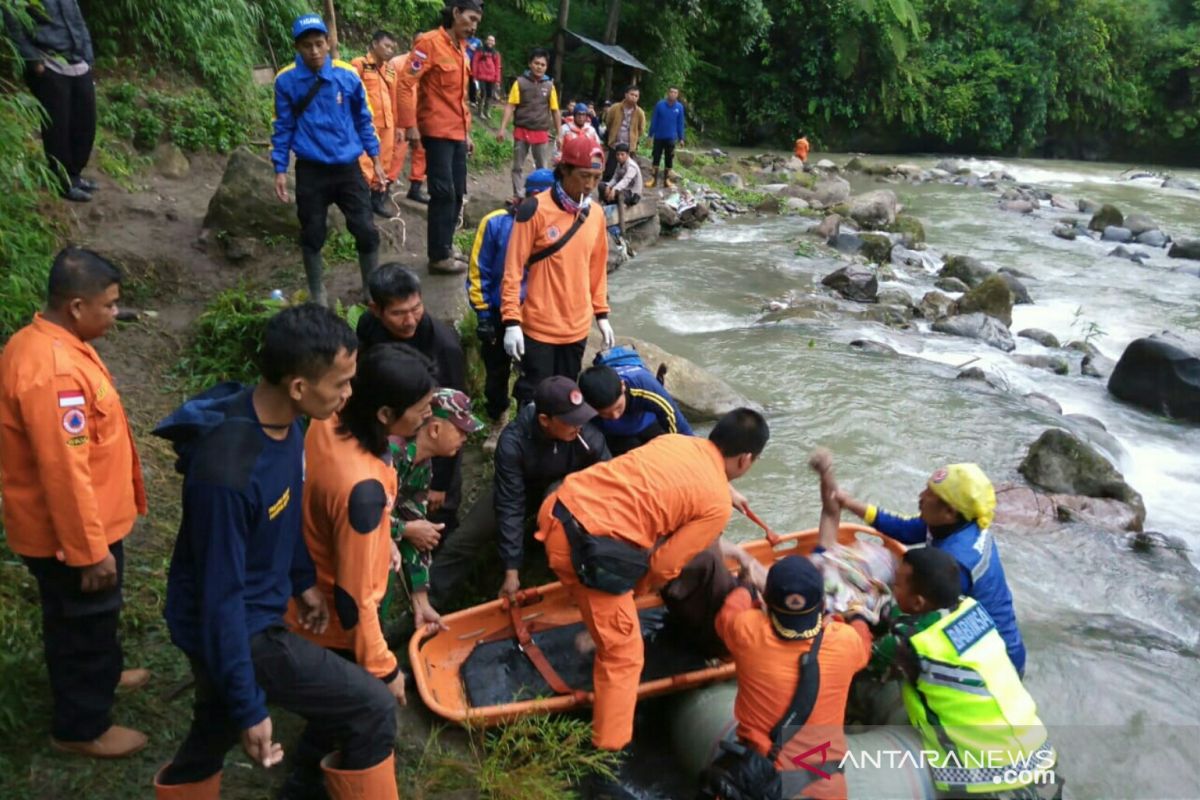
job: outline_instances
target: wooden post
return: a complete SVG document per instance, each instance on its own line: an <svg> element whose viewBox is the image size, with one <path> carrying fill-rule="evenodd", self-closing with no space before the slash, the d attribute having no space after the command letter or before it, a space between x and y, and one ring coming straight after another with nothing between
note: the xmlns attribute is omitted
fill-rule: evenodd
<svg viewBox="0 0 1200 800"><path fill-rule="evenodd" d="M336 22L336 14L334 4L334 0L325 0L324 4L325 8L324 19L329 32L329 36L331 48L331 54L333 59L339 59L339 55L338 40Z"/></svg>
<svg viewBox="0 0 1200 800"><path fill-rule="evenodd" d="M555 43L554 81L560 92L562 91L562 79L563 63L565 59L565 32L568 24L570 0L560 0Z"/></svg>

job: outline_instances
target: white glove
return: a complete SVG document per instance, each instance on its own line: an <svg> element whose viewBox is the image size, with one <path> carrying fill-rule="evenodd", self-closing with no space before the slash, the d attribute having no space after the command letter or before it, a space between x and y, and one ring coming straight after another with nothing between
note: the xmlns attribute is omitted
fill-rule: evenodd
<svg viewBox="0 0 1200 800"><path fill-rule="evenodd" d="M597 320L597 325L602 337L603 349L611 349L615 344L615 335L610 322L607 318L602 318Z"/></svg>
<svg viewBox="0 0 1200 800"><path fill-rule="evenodd" d="M505 353L511 358L519 360L522 359L525 352L525 344L523 332L519 325L512 325L505 329L503 344Z"/></svg>

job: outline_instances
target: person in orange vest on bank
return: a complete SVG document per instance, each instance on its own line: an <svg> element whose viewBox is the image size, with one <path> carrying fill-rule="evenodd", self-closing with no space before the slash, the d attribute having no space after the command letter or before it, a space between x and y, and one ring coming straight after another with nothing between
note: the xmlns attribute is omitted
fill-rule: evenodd
<svg viewBox="0 0 1200 800"><path fill-rule="evenodd" d="M380 146L379 160L386 167L390 167L396 138L396 122L394 105L396 74L392 59L396 45L394 37L388 32L381 30L374 33L367 55L353 59L351 63L361 78L365 88ZM376 176L372 160L364 153L358 160L371 191L371 204L373 212L383 217L392 217L394 212L390 203L386 187Z"/></svg>
<svg viewBox="0 0 1200 800"><path fill-rule="evenodd" d="M427 251L429 272L437 274L459 274L467 270L466 261L454 258L453 237L466 192L466 160L474 145L470 135L471 115L469 104L470 67L466 51L466 40L474 36L482 15L482 2L478 0L447 0L440 27L419 35L414 42L407 69L399 76L397 97L401 107L400 117L407 122L416 121L406 132L410 143L419 139L425 150L430 199L427 220ZM415 114L410 112L411 88L417 89Z"/></svg>
<svg viewBox="0 0 1200 800"><path fill-rule="evenodd" d="M47 307L7 342L0 357L0 487L7 544L22 559L37 581L41 601L44 650L52 695L51 744L56 749L96 758L126 757L141 750L148 741L143 733L111 723L115 688L143 686L150 677L147 669L125 670L118 634L124 564L123 543L139 514L146 514L146 500L139 458L127 418L109 372L90 342L104 335L115 322L122 275L115 266L91 251L67 247L57 255L49 273Z"/></svg>
<svg viewBox="0 0 1200 800"><path fill-rule="evenodd" d="M802 163L806 163L810 149L810 144L805 134L801 134L794 144L794 154Z"/></svg>
<svg viewBox="0 0 1200 800"><path fill-rule="evenodd" d="M410 50L392 58L390 63L398 79L393 87L392 100L396 125L394 146L387 172L389 181L396 182L400 177L406 160L410 152L412 156L409 175L409 189L405 198L421 204L428 204L429 198L423 187L426 177L426 165L425 152L419 141L409 142L407 136L408 129L416 126L416 83L402 87L399 78L408 73L411 54L411 37L406 35L404 39ZM405 95L402 101L401 92Z"/></svg>

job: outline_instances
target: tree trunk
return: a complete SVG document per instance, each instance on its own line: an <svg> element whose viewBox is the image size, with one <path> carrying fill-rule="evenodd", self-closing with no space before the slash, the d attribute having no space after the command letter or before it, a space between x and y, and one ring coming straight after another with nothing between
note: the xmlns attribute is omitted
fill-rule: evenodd
<svg viewBox="0 0 1200 800"><path fill-rule="evenodd" d="M339 54L336 21L336 14L334 4L334 0L324 0L325 11L324 14L325 22L328 29L331 49L331 54L333 59L339 59Z"/></svg>
<svg viewBox="0 0 1200 800"><path fill-rule="evenodd" d="M559 9L555 42L554 81L560 93L562 89L562 78L563 64L565 57L565 32L568 24L570 0L559 0Z"/></svg>
<svg viewBox="0 0 1200 800"><path fill-rule="evenodd" d="M618 31L621 6L621 0L609 0L608 12L604 34L603 43L612 45L616 43ZM604 57L605 66L602 88L602 99L611 99L613 68L613 63L611 59Z"/></svg>

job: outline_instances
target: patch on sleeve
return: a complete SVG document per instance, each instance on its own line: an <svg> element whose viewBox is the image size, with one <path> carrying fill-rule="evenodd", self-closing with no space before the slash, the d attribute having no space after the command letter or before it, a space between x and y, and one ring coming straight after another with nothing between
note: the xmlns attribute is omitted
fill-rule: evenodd
<svg viewBox="0 0 1200 800"><path fill-rule="evenodd" d="M85 405L85 396L81 390L70 390L68 391L61 391L57 393L58 405L61 408L76 407Z"/></svg>
<svg viewBox="0 0 1200 800"><path fill-rule="evenodd" d="M340 624L343 630L350 631L357 625L359 619L358 606L353 597L341 587L335 584L334 589L334 607Z"/></svg>
<svg viewBox="0 0 1200 800"><path fill-rule="evenodd" d="M538 202L536 196L531 196L524 199L517 208L515 219L519 222L528 222L534 215L538 206Z"/></svg>
<svg viewBox="0 0 1200 800"><path fill-rule="evenodd" d="M387 497L382 483L374 478L358 482L350 492L348 513L350 524L355 531L361 534L370 534L378 528L387 508Z"/></svg>
<svg viewBox="0 0 1200 800"><path fill-rule="evenodd" d="M73 436L77 436L83 433L86 428L86 417L83 411L77 408L70 408L64 414L62 418L62 426L65 431Z"/></svg>
<svg viewBox="0 0 1200 800"><path fill-rule="evenodd" d="M995 624L982 605L977 604L942 630L956 651L960 655L979 641L988 633L995 629Z"/></svg>

